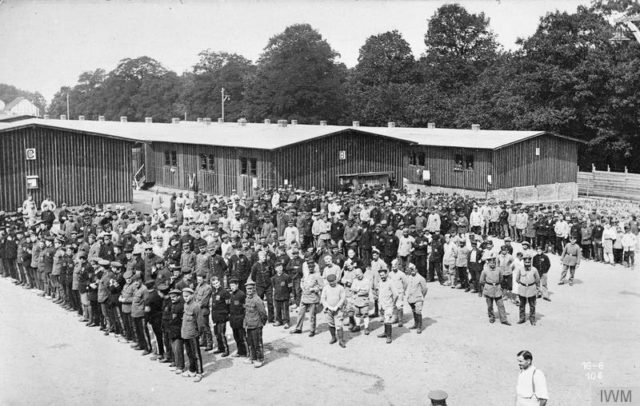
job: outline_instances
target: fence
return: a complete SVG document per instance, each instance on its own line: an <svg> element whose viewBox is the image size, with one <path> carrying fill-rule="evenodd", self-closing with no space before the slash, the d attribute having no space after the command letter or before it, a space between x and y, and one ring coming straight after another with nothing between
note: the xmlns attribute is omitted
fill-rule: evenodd
<svg viewBox="0 0 640 406"><path fill-rule="evenodd" d="M634 174L626 172L614 172L593 170L590 172L578 172L578 192L580 196L594 196L618 198L634 200L640 200L640 174Z"/></svg>

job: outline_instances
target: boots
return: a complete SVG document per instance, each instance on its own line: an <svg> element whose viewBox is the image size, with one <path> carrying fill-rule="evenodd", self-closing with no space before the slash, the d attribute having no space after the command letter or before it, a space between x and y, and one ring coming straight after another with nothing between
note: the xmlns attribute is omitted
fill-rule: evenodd
<svg viewBox="0 0 640 406"><path fill-rule="evenodd" d="M417 334L421 334L422 330L422 315L417 313L416 312L417 330Z"/></svg>
<svg viewBox="0 0 640 406"><path fill-rule="evenodd" d="M403 310L398 308L397 313L398 327L402 327L403 325Z"/></svg>
<svg viewBox="0 0 640 406"><path fill-rule="evenodd" d="M386 339L386 343L389 344L392 342L392 325L390 324L385 324L385 331Z"/></svg>
<svg viewBox="0 0 640 406"><path fill-rule="evenodd" d="M413 316L414 322L413 326L409 327L409 329L417 329L418 323L417 315L414 311L413 313Z"/></svg>
<svg viewBox="0 0 640 406"><path fill-rule="evenodd" d="M329 327L329 330L332 338L331 339L329 343L332 344L333 344L337 342L336 333L336 328L334 327Z"/></svg>
<svg viewBox="0 0 640 406"><path fill-rule="evenodd" d="M337 333L340 347L345 348L346 346L344 339L344 331L345 330L341 329L337 331Z"/></svg>

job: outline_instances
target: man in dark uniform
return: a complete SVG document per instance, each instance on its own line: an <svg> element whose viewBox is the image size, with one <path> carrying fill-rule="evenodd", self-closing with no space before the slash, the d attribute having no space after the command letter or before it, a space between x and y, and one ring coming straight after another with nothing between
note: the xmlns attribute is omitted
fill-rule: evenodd
<svg viewBox="0 0 640 406"><path fill-rule="evenodd" d="M230 287L229 304L229 320L237 350L233 355L235 357L245 357L247 354L245 331L243 327L244 315L245 314L244 305L246 296L244 292L239 289L239 281L232 277L229 282Z"/></svg>
<svg viewBox="0 0 640 406"><path fill-rule="evenodd" d="M229 313L230 295L228 291L222 287L221 281L216 277L214 276L211 281L213 289L211 295L211 318L214 324L214 330L217 342L217 348L214 354L222 354L222 357L227 357L229 354L229 349L226 334L226 325L229 318Z"/></svg>
<svg viewBox="0 0 640 406"><path fill-rule="evenodd" d="M194 295L194 299L198 304L199 302L202 313L204 326L204 331L199 342L201 346L205 345L205 351L213 351L213 339L209 320L212 290L211 286L205 279L204 273L198 273L196 276L196 285Z"/></svg>
<svg viewBox="0 0 640 406"><path fill-rule="evenodd" d="M300 303L301 293L301 288L300 283L302 276L302 267L304 263L304 258L300 256L299 251L297 247L293 247L291 251L291 257L284 271L290 276L293 287L292 289L293 295L293 307L296 308Z"/></svg>
<svg viewBox="0 0 640 406"><path fill-rule="evenodd" d="M274 322L274 315L273 292L271 284L271 277L273 276L273 272L266 262L266 255L265 251L258 251L258 261L252 266L251 278L255 283L256 296L267 301L268 320L269 324Z"/></svg>
<svg viewBox="0 0 640 406"><path fill-rule="evenodd" d="M415 248L413 252L414 262L418 273L427 280L428 274L427 262L428 256L428 248L429 246L428 231L420 232L416 235L414 243Z"/></svg>

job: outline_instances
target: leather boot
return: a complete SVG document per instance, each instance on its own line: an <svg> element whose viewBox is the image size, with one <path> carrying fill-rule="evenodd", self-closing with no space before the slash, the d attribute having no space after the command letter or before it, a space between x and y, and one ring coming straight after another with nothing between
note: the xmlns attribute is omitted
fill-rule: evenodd
<svg viewBox="0 0 640 406"><path fill-rule="evenodd" d="M390 324L385 324L386 343L389 344L392 342L392 325Z"/></svg>
<svg viewBox="0 0 640 406"><path fill-rule="evenodd" d="M420 314L416 314L416 318L418 326L417 327L417 334L421 334L422 330L422 315Z"/></svg>
<svg viewBox="0 0 640 406"><path fill-rule="evenodd" d="M409 327L409 329L417 329L418 322L417 321L417 315L414 311L413 314L413 318L414 322L413 326Z"/></svg>
<svg viewBox="0 0 640 406"><path fill-rule="evenodd" d="M397 313L398 327L402 327L403 325L403 312L400 308L398 311L397 309Z"/></svg>
<svg viewBox="0 0 640 406"><path fill-rule="evenodd" d="M344 331L345 330L341 329L337 331L337 333L340 347L345 348L346 346L344 339Z"/></svg>
<svg viewBox="0 0 640 406"><path fill-rule="evenodd" d="M337 341L336 335L336 331L335 327L329 327L329 330L331 334L331 338L332 337L329 343L332 344L336 343Z"/></svg>

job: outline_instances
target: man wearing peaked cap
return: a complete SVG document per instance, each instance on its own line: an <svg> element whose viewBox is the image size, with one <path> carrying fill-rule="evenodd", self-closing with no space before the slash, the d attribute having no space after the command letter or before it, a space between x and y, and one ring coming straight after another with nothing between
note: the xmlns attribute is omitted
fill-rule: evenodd
<svg viewBox="0 0 640 406"><path fill-rule="evenodd" d="M181 375L186 378L194 378L194 382L198 382L202 379L203 367L202 357L198 341L198 337L202 332L204 325L202 318L203 316L200 304L195 301L194 296L194 290L189 287L184 287L182 291L184 302L184 312L181 331L181 335L184 341L186 351L189 361L189 369Z"/></svg>
<svg viewBox="0 0 640 406"><path fill-rule="evenodd" d="M246 363L253 364L256 369L264 365L264 355L262 329L267 319L267 313L262 300L255 293L255 283L250 276L245 283L246 297L244 306L245 310L243 326L247 334L247 342L250 358L245 361Z"/></svg>
<svg viewBox="0 0 640 406"><path fill-rule="evenodd" d="M493 307L493 303L495 300L497 306L500 320L502 324L510 325L510 323L507 319L502 296L502 289L501 285L502 277L502 272L496 265L497 255L492 251L487 251L485 257L486 264L480 276L479 282L482 287L484 296L485 296L487 305L489 321L494 324L495 318Z"/></svg>

